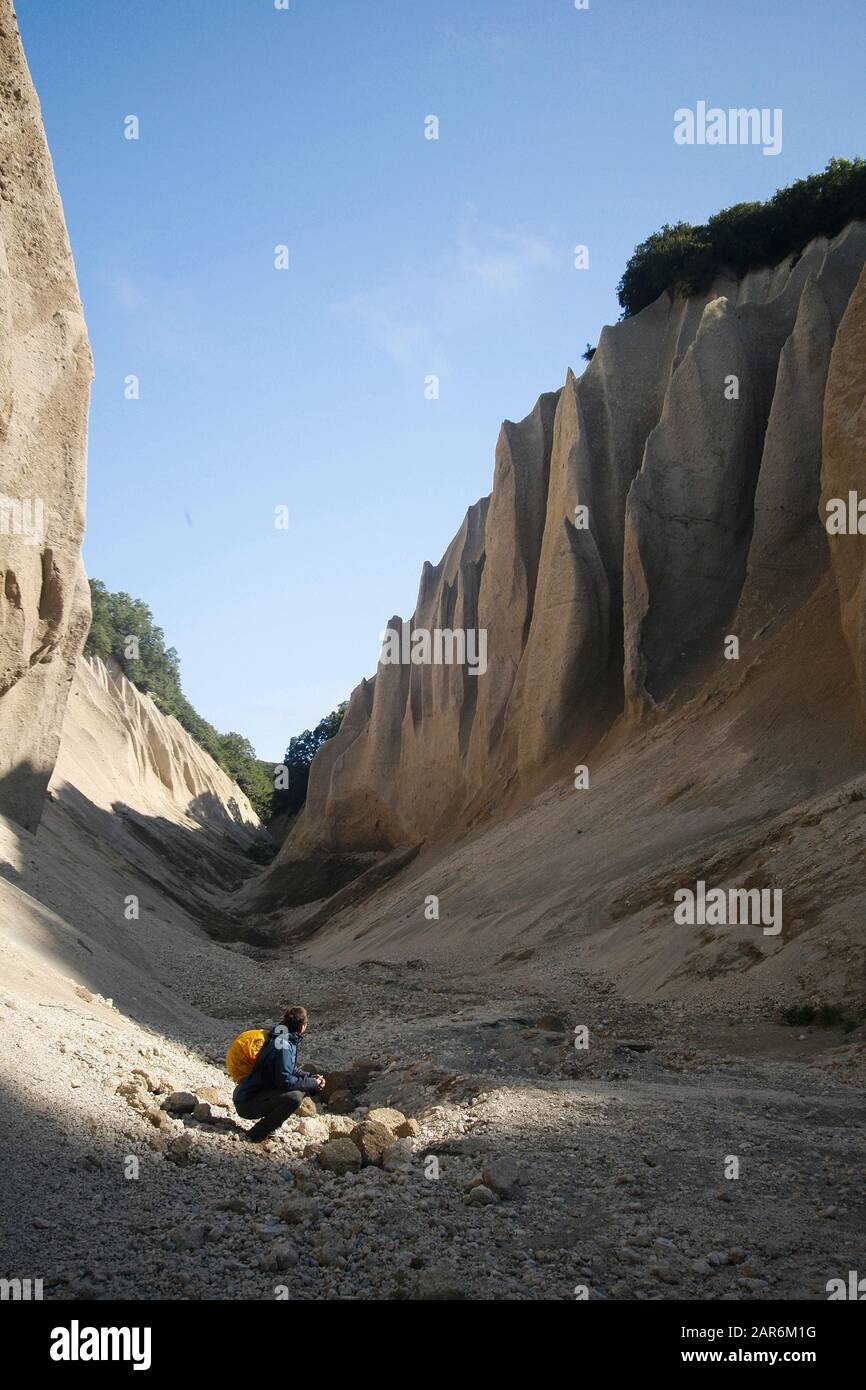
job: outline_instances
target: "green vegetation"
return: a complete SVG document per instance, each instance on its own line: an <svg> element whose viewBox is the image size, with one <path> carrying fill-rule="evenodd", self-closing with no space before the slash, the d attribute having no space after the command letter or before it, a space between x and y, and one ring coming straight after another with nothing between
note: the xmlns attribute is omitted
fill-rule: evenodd
<svg viewBox="0 0 866 1390"><path fill-rule="evenodd" d="M345 700L331 713L323 718L313 730L306 730L301 734L291 739L283 761L288 770L288 787L274 790L271 808L272 817L284 813L293 814L300 810L306 799L310 766L319 747L338 732L347 706Z"/></svg>
<svg viewBox="0 0 866 1390"><path fill-rule="evenodd" d="M742 277L750 269L777 264L790 255L798 255L816 235L835 236L852 220L866 217L866 161L859 157L852 160L831 158L825 170L779 190L766 202L741 203L716 214L704 225L696 226L683 222L667 225L640 244L631 256L617 290L624 318L636 313L654 301L663 292L699 293L707 289L722 268Z"/></svg>
<svg viewBox="0 0 866 1390"><path fill-rule="evenodd" d="M141 691L149 695L164 714L172 715L245 793L262 821L266 822L270 814L272 783L263 764L257 761L253 747L245 737L235 732L221 734L198 714L183 694L180 681L180 661L176 648L166 648L162 629L157 626L147 605L125 593L110 593L101 581L90 580L93 621L85 646L85 654L116 660L129 680Z"/></svg>
<svg viewBox="0 0 866 1390"><path fill-rule="evenodd" d="M810 1004L799 1004L786 1007L781 1012L782 1021L791 1026L812 1026L831 1028L840 1028L845 1032L852 1032L863 1020L863 1014L853 1014L838 1006L824 1003L817 1006Z"/></svg>

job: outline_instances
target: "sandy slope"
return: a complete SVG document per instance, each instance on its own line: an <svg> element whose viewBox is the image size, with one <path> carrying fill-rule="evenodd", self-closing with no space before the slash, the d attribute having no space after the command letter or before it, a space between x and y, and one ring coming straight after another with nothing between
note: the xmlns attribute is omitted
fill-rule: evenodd
<svg viewBox="0 0 866 1390"><path fill-rule="evenodd" d="M337 969L289 953L212 940L203 926L235 931L213 866L239 879L250 867L211 816L205 825L190 815L178 782L157 785L144 747L129 748L148 721L129 721L120 692L85 673L50 805L35 838L6 827L0 958L0 1118L6 1141L0 1183L5 1277L44 1278L47 1297L273 1299L289 1277L294 1298L406 1298L571 1299L583 1287L591 1298L825 1298L827 1280L864 1266L862 1173L866 1104L857 1083L865 1048L862 1035L775 1025L757 1000L673 1002L628 1003L578 961L566 902L557 923L540 895L578 891L574 874L552 885L544 854L573 814L572 796L547 797L537 808L457 849L435 869L445 911L424 942L417 931L420 882L396 888L413 918L389 944L382 911L367 943L399 956L429 946L432 961L363 962ZM313 1012L307 1063L329 1070L366 1055L379 1067L357 1106L394 1103L422 1124L408 1171L335 1178L317 1163L318 1138L290 1123L269 1159L243 1142L227 1106L231 1088L220 1059L238 1028L266 1020L299 997ZM516 1161L522 1179L511 1196L485 1207L468 1201L465 1188L494 1159ZM159 1101L177 1087L209 1095L219 1124L160 1116ZM497 904L492 920L449 921L462 894L478 901L480 873ZM109 756L132 820L105 804L97 748ZM855 836L861 807L853 802L813 821ZM659 863L662 822L647 825L639 864ZM658 765L650 733L632 776L651 780ZM129 891L141 895L140 921L125 923L120 905ZM722 1166L731 1153L740 1157L740 1178L726 1182ZM589 1050L574 1049L572 1029L589 1028ZM699 739L684 713L680 744ZM351 925L335 920L331 950ZM326 954L324 931L312 954Z"/></svg>
<svg viewBox="0 0 866 1390"><path fill-rule="evenodd" d="M313 932L303 928L308 912L278 908L256 920L276 936L295 936L310 961L332 964L370 959L460 958L501 981L508 952L532 953L538 979L574 964L605 971L631 997L778 1002L820 998L863 1005L866 951L861 924L866 898L866 815L857 796L866 783L864 727L846 649L832 617L835 594L825 581L793 624L776 623L742 647L740 660L719 668L692 699L685 695L639 735L615 728L592 757L590 790L574 790L572 768L564 767L558 784L502 824L482 824L457 844L429 844L396 878L353 907L320 907ZM775 886L783 892L783 925L779 936L765 935L759 926L688 927L674 923L674 890L702 879L714 886ZM439 921L425 919L427 896L439 898Z"/></svg>

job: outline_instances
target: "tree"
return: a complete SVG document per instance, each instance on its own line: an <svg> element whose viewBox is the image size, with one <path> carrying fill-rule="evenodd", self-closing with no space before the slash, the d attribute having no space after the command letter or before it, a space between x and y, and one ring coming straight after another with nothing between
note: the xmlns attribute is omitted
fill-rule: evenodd
<svg viewBox="0 0 866 1390"><path fill-rule="evenodd" d="M266 822L270 813L272 786L249 741L238 733L221 734L193 708L182 691L180 676L180 660L175 647L166 648L163 630L157 626L147 605L124 592L111 593L101 581L91 580L92 623L85 645L85 653L107 661L113 657L126 676L137 688L151 697L161 712L174 717L246 794L260 819Z"/></svg>
<svg viewBox="0 0 866 1390"><path fill-rule="evenodd" d="M322 718L313 730L308 729L290 740L283 762L288 769L288 788L274 790L271 811L272 816L284 813L293 814L300 810L306 799L311 764L320 747L338 732L347 707L345 700L334 711Z"/></svg>
<svg viewBox="0 0 866 1390"><path fill-rule="evenodd" d="M624 317L637 313L665 292L690 294L703 292L722 271L741 277L751 269L779 263L790 255L798 256L813 237L835 237L850 221L866 217L866 161L858 156L852 160L831 158L824 170L779 190L766 202L741 203L716 213L701 227L682 222L666 226L638 245L628 262L617 290Z"/></svg>

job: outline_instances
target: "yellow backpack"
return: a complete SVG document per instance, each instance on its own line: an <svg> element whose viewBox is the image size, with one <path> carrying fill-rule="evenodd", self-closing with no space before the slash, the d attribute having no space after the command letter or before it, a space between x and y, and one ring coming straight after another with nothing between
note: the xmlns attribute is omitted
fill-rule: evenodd
<svg viewBox="0 0 866 1390"><path fill-rule="evenodd" d="M252 1029L243 1032L236 1037L227 1050L225 1060L227 1069L234 1082L238 1083L250 1075L258 1055L267 1040L267 1033L261 1029Z"/></svg>

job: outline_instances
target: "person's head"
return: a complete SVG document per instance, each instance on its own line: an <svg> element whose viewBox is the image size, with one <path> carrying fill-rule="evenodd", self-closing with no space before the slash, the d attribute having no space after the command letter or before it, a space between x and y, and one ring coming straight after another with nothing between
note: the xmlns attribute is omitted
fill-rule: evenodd
<svg viewBox="0 0 866 1390"><path fill-rule="evenodd" d="M308 1015L306 1009L300 1005L292 1005L286 1011L282 1021L285 1028L291 1033L301 1035L307 1030L308 1022Z"/></svg>

